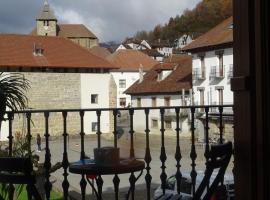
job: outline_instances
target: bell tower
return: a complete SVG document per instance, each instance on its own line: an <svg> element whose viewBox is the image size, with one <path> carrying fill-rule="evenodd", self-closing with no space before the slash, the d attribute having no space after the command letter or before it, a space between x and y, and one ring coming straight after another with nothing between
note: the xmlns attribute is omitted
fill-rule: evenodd
<svg viewBox="0 0 270 200"><path fill-rule="evenodd" d="M36 19L37 24L37 35L48 36L56 36L57 34L57 20L52 9L51 10L48 1L49 0L44 0L44 5Z"/></svg>

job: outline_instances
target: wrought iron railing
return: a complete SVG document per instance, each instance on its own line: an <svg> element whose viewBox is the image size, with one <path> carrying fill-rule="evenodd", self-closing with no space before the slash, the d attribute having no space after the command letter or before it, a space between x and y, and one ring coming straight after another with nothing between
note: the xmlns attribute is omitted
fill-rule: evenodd
<svg viewBox="0 0 270 200"><path fill-rule="evenodd" d="M196 81L197 80L204 80L205 78L205 71L204 71L200 68L194 68L192 72L192 79Z"/></svg>
<svg viewBox="0 0 270 200"><path fill-rule="evenodd" d="M117 127L119 111L124 111L128 112L129 117L127 122L129 126L130 142L129 153L130 157L135 157L134 142L134 135L136 130L136 126L134 126L134 114L139 111L144 111L144 120L145 127L144 131L145 135L145 154L144 158L145 164L145 178L146 190L145 199L151 199L151 180L152 182L151 165L152 157L150 149L150 134L149 115L152 110L159 110L160 120L160 135L161 139L160 152L161 171L160 178L162 191L165 193L165 188L167 176L165 167L171 164L166 163L167 159L166 147L165 143L166 137L165 120L166 110L175 111L175 138L176 142L175 151L175 163L176 165L175 172L177 188L177 192L180 193L181 181L182 174L181 169L182 150L180 145L181 139L181 115L182 111L190 113L186 116L190 118L190 137L191 141L190 148L190 153L191 165L190 174L192 185L192 194L195 193L196 178L197 174L196 167L196 159L197 157L196 146L199 141L196 140L195 131L196 129L195 124L198 116L196 111L199 109L204 111L203 115L204 137L204 158L208 160L210 147L210 128L209 124L211 120L211 110L215 108L218 112L217 113L219 136L219 141L221 144L224 140L224 120L223 111L228 108L232 108L234 105L210 105L208 106L190 106L168 107L145 107L135 108L81 109L68 109L46 110L28 110L16 112L7 112L7 119L9 127L8 142L8 148L9 156L12 156L13 142L14 137L13 126L14 115L18 114L26 116L26 131L29 144L29 153L31 153L32 123L32 115L37 114L41 114L44 116L45 140L45 159L44 163L46 180L44 185L46 193L46 199L50 200L50 192L52 189L52 185L50 179L51 160L49 123L50 115L54 113L61 113L62 117L63 135L63 154L62 158L63 178L62 186L64 199L68 199L70 183L69 182L69 174L68 170L69 166L68 147L68 139L69 135L67 131L67 118L70 113L75 113L79 115L80 123L80 140L81 144L80 151L80 159L84 159L86 157L85 148L85 141L84 118L85 113L90 112L95 112L97 121L97 129L96 133L97 137L97 147L100 148L101 144L101 116L107 112L112 112L113 120L113 146L117 148L118 138L118 132ZM85 199L87 181L83 174L80 183L82 199ZM118 199L119 185L120 180L117 174L114 177L113 182L115 190L115 199ZM102 193L102 187L103 181L102 176L97 176L97 183L100 187L98 191ZM135 187L135 183L131 181L131 187Z"/></svg>

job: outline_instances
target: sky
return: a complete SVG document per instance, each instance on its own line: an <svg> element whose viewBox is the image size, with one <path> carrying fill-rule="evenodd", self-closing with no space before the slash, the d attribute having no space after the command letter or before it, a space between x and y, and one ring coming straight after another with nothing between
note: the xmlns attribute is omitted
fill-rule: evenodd
<svg viewBox="0 0 270 200"><path fill-rule="evenodd" d="M101 42L114 41L122 42L127 37L133 36L137 31L146 30L148 31L153 29L158 24L163 24L168 22L169 18L180 14L187 8L192 9L200 0L47 0L54 11L59 23L78 23L86 25L100 40ZM43 5L44 0L0 0L0 32L17 33L22 33L27 34L35 27L36 23L35 19Z"/></svg>

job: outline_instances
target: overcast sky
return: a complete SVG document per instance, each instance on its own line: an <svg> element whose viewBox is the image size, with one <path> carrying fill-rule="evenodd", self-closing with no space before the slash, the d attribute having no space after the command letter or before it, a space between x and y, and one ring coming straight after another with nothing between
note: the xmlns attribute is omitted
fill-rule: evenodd
<svg viewBox="0 0 270 200"><path fill-rule="evenodd" d="M99 38L101 42L110 41L123 41L127 36L131 36L138 31L143 30L151 30L156 24L165 24L171 16L175 16L182 13L187 8L193 8L200 0L48 0L51 7L54 11L59 23L80 23L84 24ZM35 25L35 19L45 0L0 0L0 32L23 33L29 33Z"/></svg>

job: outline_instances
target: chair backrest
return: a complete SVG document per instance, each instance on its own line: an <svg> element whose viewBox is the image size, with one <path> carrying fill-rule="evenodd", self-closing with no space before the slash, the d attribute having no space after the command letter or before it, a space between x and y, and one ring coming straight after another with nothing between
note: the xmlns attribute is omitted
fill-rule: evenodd
<svg viewBox="0 0 270 200"><path fill-rule="evenodd" d="M205 175L195 194L193 198L195 200L203 199L204 200L209 200L211 195L212 195L217 188L219 183L221 183L223 180L226 169L230 161L230 160L232 153L232 142L228 142L224 144L212 145L209 154L209 158L207 161ZM210 181L211 176L214 170L215 169L219 169L219 170L214 180L205 194L203 198L200 196L202 196L204 191L207 187Z"/></svg>

